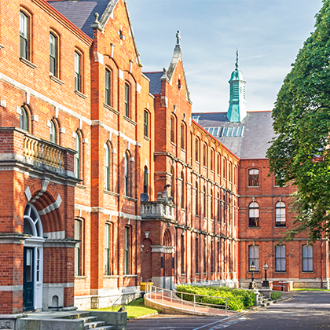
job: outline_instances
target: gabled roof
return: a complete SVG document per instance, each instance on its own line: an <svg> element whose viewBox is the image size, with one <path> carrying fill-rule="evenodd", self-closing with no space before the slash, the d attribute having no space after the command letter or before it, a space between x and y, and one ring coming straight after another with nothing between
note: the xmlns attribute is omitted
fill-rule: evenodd
<svg viewBox="0 0 330 330"><path fill-rule="evenodd" d="M163 75L161 79L161 80L165 80L172 84L172 81L173 75L179 61L181 61L184 75L184 80L186 85L187 97L186 95L187 99L191 104L190 94L188 88L188 86L185 72L183 63L182 54L182 50L180 42L181 38L180 33L180 31L177 31L176 38L177 36L177 43L174 50L174 54L168 69L164 68Z"/></svg>
<svg viewBox="0 0 330 330"><path fill-rule="evenodd" d="M275 135L272 125L273 124L272 113L271 111L261 111L257 112L248 112L247 116L239 123L230 123L225 113L194 113L191 115L195 118L199 116L198 120L198 124L208 130L219 126L220 130L216 130L217 134L216 138L225 146L241 159L265 159L267 150L270 146L269 142ZM243 132L242 136L233 134L233 136L222 136L221 132L226 128L233 128L232 131L236 128L235 132L241 127L243 128L242 132Z"/></svg>
<svg viewBox="0 0 330 330"><path fill-rule="evenodd" d="M149 92L154 95L161 94L161 77L163 76L163 72L161 71L159 72L144 72L143 74L148 77L150 81L149 84Z"/></svg>
<svg viewBox="0 0 330 330"><path fill-rule="evenodd" d="M119 0L81 0L77 1L67 0L55 1L51 0L47 0L53 7L66 17L74 24L85 33L90 37L93 38L93 28L97 28L102 31L103 31L109 19L112 15L115 8ZM139 53L137 47L131 22L128 10L126 0L123 0L125 6L130 28L130 33L132 37L135 50L136 51L137 61L140 66L142 66ZM96 12L99 16L95 17ZM100 18L98 21L98 17Z"/></svg>

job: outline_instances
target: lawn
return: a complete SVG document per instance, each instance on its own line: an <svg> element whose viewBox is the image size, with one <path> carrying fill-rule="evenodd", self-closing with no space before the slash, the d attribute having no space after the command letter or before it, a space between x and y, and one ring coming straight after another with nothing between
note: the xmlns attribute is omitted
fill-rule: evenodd
<svg viewBox="0 0 330 330"><path fill-rule="evenodd" d="M330 291L329 289L325 289L309 288L293 288L292 291Z"/></svg>
<svg viewBox="0 0 330 330"><path fill-rule="evenodd" d="M227 305L230 310L239 311L254 306L256 297L254 292L251 290L238 289L223 287L204 287L200 286L180 285L182 286L177 286L176 290L179 292L183 292L206 296L204 297L200 296L196 296L196 302L200 302L205 303L219 305L218 309L219 308L224 308L226 297L227 299ZM183 295L183 299L189 301L193 301L193 295ZM181 298L181 294L176 294ZM217 297L224 297L222 298L215 298Z"/></svg>
<svg viewBox="0 0 330 330"><path fill-rule="evenodd" d="M145 306L144 304L144 300L145 299L142 298L135 300L126 305L115 306L107 308L95 309L92 310L99 311L112 311L110 312L118 311L121 307L125 307L125 311L127 312L127 318L130 319L134 319L148 315L158 313L160 312L156 309L150 308Z"/></svg>

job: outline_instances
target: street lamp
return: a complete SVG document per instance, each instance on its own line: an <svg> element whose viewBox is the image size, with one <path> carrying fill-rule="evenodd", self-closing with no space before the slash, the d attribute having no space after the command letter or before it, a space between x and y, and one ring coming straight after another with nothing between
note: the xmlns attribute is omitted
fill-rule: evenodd
<svg viewBox="0 0 330 330"><path fill-rule="evenodd" d="M269 266L268 266L266 261L264 267L263 265L263 269L265 272L265 279L262 284L262 287L269 288L269 281L267 279L267 271L269 268Z"/></svg>
<svg viewBox="0 0 330 330"><path fill-rule="evenodd" d="M251 281L249 287L249 289L253 289L255 288L254 277L254 273L256 269L256 267L253 260L252 261L250 267L250 272L252 272L252 276Z"/></svg>

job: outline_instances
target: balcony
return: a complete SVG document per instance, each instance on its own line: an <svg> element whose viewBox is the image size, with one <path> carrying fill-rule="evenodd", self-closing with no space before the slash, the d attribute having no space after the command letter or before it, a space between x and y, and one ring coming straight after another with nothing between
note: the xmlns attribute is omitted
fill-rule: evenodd
<svg viewBox="0 0 330 330"><path fill-rule="evenodd" d="M13 164L25 170L30 171L44 172L63 177L73 179L78 182L74 173L74 155L77 151L60 146L32 135L21 129L13 127L0 127L0 167L14 166Z"/></svg>
<svg viewBox="0 0 330 330"><path fill-rule="evenodd" d="M168 193L165 189L163 193L158 193L158 197L156 201L141 202L141 214L142 220L160 220L175 221L175 214L174 212L175 206L173 203L173 197L168 197Z"/></svg>

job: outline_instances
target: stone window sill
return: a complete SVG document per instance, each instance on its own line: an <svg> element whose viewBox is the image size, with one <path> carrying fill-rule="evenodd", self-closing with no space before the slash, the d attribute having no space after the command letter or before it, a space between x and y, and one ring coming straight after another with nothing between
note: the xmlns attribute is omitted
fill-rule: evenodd
<svg viewBox="0 0 330 330"><path fill-rule="evenodd" d="M126 278L130 278L137 277L137 274L132 274L134 275L126 274L128 275L123 275L124 279L126 276Z"/></svg>
<svg viewBox="0 0 330 330"><path fill-rule="evenodd" d="M119 195L119 194L108 190L104 190L104 193L110 195L118 197Z"/></svg>
<svg viewBox="0 0 330 330"><path fill-rule="evenodd" d="M65 83L51 73L49 75L50 79L57 83L57 84L62 85Z"/></svg>
<svg viewBox="0 0 330 330"><path fill-rule="evenodd" d="M303 271L300 273L305 274L313 274L316 272L312 271Z"/></svg>
<svg viewBox="0 0 330 330"><path fill-rule="evenodd" d="M144 138L146 141L150 141L152 139L147 136L144 136Z"/></svg>
<svg viewBox="0 0 330 330"><path fill-rule="evenodd" d="M247 186L247 188L260 188L260 186Z"/></svg>
<svg viewBox="0 0 330 330"><path fill-rule="evenodd" d="M285 271L276 271L273 273L278 274L287 274L287 272Z"/></svg>
<svg viewBox="0 0 330 330"><path fill-rule="evenodd" d="M284 226L276 226L273 228L282 229L282 228L285 229L288 227Z"/></svg>
<svg viewBox="0 0 330 330"><path fill-rule="evenodd" d="M135 121L128 117L124 115L124 117L123 115L124 119L135 126L137 126L137 123Z"/></svg>
<svg viewBox="0 0 330 330"><path fill-rule="evenodd" d="M130 201L137 202L138 200L132 197L126 196L123 197L123 198Z"/></svg>
<svg viewBox="0 0 330 330"><path fill-rule="evenodd" d="M119 115L119 111L116 110L109 105L105 103L103 103L104 108L105 108L111 111L117 115Z"/></svg>
<svg viewBox="0 0 330 330"><path fill-rule="evenodd" d="M38 66L34 64L28 60L22 57L18 58L20 59L20 61L33 69L36 69L37 67Z"/></svg>
<svg viewBox="0 0 330 330"><path fill-rule="evenodd" d="M0 50L4 48L5 48L5 46L1 44L0 45Z"/></svg>
<svg viewBox="0 0 330 330"><path fill-rule="evenodd" d="M171 143L174 147L175 146L177 145L175 143L171 141Z"/></svg>
<svg viewBox="0 0 330 330"><path fill-rule="evenodd" d="M77 90L73 91L75 92L75 94L84 99L88 98L87 97L87 95L86 95L81 92Z"/></svg>
<svg viewBox="0 0 330 330"><path fill-rule="evenodd" d="M260 229L260 227L259 226L251 227L250 226L247 228L252 229Z"/></svg>
<svg viewBox="0 0 330 330"><path fill-rule="evenodd" d="M76 184L76 188L85 189L87 189L87 186L79 184Z"/></svg>
<svg viewBox="0 0 330 330"><path fill-rule="evenodd" d="M85 279L88 277L86 276L74 276L74 279L81 280Z"/></svg>
<svg viewBox="0 0 330 330"><path fill-rule="evenodd" d="M183 148L181 148L181 151L185 153L187 151Z"/></svg>
<svg viewBox="0 0 330 330"><path fill-rule="evenodd" d="M196 275L200 275L200 273L195 273Z"/></svg>
<svg viewBox="0 0 330 330"><path fill-rule="evenodd" d="M115 279L119 278L119 275L104 275L103 278L106 279Z"/></svg>

